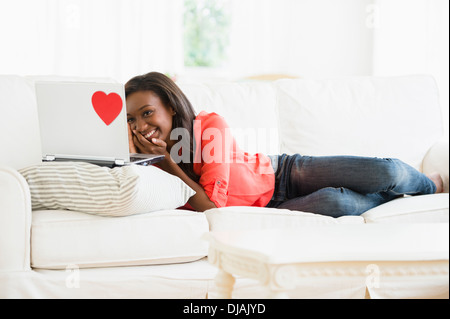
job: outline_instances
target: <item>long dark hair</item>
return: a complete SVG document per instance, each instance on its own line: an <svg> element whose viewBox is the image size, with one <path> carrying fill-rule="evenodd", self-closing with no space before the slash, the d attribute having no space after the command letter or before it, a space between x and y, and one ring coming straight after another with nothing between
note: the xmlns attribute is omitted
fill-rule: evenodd
<svg viewBox="0 0 450 319"><path fill-rule="evenodd" d="M194 136L193 131L193 122L196 116L192 105L180 88L170 78L163 74L158 72L151 72L146 74L133 77L125 85L125 95L127 98L130 94L141 91L150 91L157 95L166 107L172 107L176 113L173 117L172 125L172 129L179 128L185 128L189 133L189 151L190 161L187 163L182 162L178 163L179 167L192 179L198 183L199 177L193 172L193 140Z"/></svg>

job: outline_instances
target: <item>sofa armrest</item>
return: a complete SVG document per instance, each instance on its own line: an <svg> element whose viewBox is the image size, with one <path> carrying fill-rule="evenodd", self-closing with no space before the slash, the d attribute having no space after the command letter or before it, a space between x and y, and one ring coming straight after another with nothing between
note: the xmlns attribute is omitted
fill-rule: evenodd
<svg viewBox="0 0 450 319"><path fill-rule="evenodd" d="M444 190L447 194L449 191L449 138L443 138L432 146L425 156L423 162L423 174L429 174L435 172L439 172L444 181Z"/></svg>
<svg viewBox="0 0 450 319"><path fill-rule="evenodd" d="M30 270L30 241L31 219L31 200L29 187L25 179L15 170L8 167L0 166L0 272L5 271L21 271Z"/></svg>

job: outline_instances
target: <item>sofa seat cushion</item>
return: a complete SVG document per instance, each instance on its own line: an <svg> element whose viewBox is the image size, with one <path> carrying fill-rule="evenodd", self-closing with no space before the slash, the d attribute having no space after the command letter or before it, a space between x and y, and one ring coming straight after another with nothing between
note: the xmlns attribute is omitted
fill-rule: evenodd
<svg viewBox="0 0 450 319"><path fill-rule="evenodd" d="M32 268L63 269L70 267L79 267L77 268L162 264L195 261L207 255L208 245L202 237L204 233L208 232L208 223L204 214L185 210L168 210L123 217L105 217L64 210L33 211L31 238L31 264Z"/></svg>
<svg viewBox="0 0 450 319"><path fill-rule="evenodd" d="M279 228L284 229L295 228L299 228L303 226L322 225L330 225L346 223L357 224L364 224L364 219L359 216L345 216L337 218L311 213L281 209L261 207L230 207L216 208L208 210L205 213L209 223L211 231L255 230Z"/></svg>
<svg viewBox="0 0 450 319"><path fill-rule="evenodd" d="M392 222L411 223L419 223L436 222L449 223L449 193L440 193L442 194L437 194L407 197L400 198L374 208L361 215L367 223L388 223Z"/></svg>

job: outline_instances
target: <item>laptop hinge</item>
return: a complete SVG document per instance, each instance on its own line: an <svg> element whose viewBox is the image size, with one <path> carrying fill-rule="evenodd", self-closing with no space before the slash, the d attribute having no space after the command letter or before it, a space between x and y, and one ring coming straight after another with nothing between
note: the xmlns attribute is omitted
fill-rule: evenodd
<svg viewBox="0 0 450 319"><path fill-rule="evenodd" d="M56 157L53 155L47 155L43 157L43 161L55 161Z"/></svg>
<svg viewBox="0 0 450 319"><path fill-rule="evenodd" d="M115 165L119 166L123 166L125 165L125 161L121 159L115 159L114 164L115 162Z"/></svg>

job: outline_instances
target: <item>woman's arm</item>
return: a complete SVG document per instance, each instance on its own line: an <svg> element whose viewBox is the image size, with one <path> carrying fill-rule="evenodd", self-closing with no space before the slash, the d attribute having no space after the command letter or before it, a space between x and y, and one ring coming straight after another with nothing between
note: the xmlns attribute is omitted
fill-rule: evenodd
<svg viewBox="0 0 450 319"><path fill-rule="evenodd" d="M159 166L165 171L180 178L182 180L197 193L190 198L188 202L190 206L196 210L202 212L208 209L212 208L216 208L216 206L209 198L206 194L203 188L197 183L188 177L182 170L173 160L170 155L163 160L163 161L159 163Z"/></svg>
<svg viewBox="0 0 450 319"><path fill-rule="evenodd" d="M188 200L188 204L197 211L203 212L204 211L211 208L216 208L216 205L209 199L201 185L190 179L174 161L167 150L167 145L165 141L159 139L153 138L151 143L137 132L132 132L134 133L130 141L130 145L133 145L134 149L138 148L140 150L150 154L160 154L165 156L165 159L158 164L159 167L168 173L178 177L197 193Z"/></svg>

